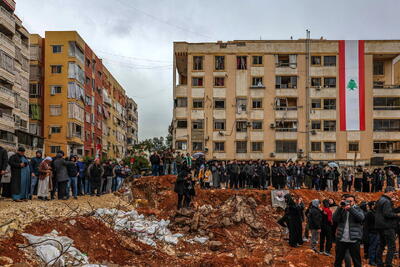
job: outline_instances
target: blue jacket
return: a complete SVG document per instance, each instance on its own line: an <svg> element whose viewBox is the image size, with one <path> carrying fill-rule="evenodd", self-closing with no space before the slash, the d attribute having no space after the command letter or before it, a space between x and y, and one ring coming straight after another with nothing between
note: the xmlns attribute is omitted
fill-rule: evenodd
<svg viewBox="0 0 400 267"><path fill-rule="evenodd" d="M79 161L78 160L77 164L79 171L79 175L81 178L84 177L85 173L85 168L86 168L85 164L86 166L85 162Z"/></svg>
<svg viewBox="0 0 400 267"><path fill-rule="evenodd" d="M40 164L43 160L43 158L33 157L35 158L32 158L30 162L31 168L30 168L32 173L33 173L38 177L40 173L39 172L39 168Z"/></svg>

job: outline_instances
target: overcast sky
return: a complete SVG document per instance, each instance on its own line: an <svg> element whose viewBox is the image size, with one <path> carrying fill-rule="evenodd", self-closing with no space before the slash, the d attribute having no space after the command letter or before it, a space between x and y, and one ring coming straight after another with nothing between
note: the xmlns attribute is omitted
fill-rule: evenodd
<svg viewBox="0 0 400 267"><path fill-rule="evenodd" d="M16 0L17 4L16 12L30 32L44 35L45 30L76 30L99 56L104 59L104 63L126 90L128 95L134 98L139 106L139 139L143 139L156 136L166 136L168 127L172 118L172 50L174 41L202 42L207 41L248 39L275 39L304 38L306 29L310 29L312 38L324 37L328 39L400 39L399 0L293 0L166 0Z"/></svg>

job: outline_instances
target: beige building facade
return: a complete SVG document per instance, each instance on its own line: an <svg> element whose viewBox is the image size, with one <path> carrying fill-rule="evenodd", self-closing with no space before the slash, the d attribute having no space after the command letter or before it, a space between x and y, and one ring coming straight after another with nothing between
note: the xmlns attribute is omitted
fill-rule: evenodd
<svg viewBox="0 0 400 267"><path fill-rule="evenodd" d="M174 62L173 87L174 106L172 127L173 145L176 150L190 153L204 152L207 159L239 160L262 159L274 161L285 161L289 159L302 159L316 161L328 161L335 160L351 164L355 161L361 164L370 162L371 158L378 157L388 161L400 161L400 40L381 40L365 41L365 120L366 127L365 131L340 131L339 78L339 40L305 40L239 41L208 43L196 43L178 42L174 43Z"/></svg>

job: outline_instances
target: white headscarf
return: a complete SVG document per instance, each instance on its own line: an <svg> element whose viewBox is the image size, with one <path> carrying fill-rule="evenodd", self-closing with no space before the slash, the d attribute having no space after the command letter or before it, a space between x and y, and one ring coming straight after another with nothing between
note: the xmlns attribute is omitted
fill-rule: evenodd
<svg viewBox="0 0 400 267"><path fill-rule="evenodd" d="M48 156L43 160L47 161L45 160L52 161L52 158L49 156Z"/></svg>

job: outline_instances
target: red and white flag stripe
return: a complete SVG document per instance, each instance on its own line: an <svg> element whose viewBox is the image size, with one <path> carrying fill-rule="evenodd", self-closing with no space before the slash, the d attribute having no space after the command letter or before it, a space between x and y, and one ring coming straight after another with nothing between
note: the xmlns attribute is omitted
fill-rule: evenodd
<svg viewBox="0 0 400 267"><path fill-rule="evenodd" d="M340 117L340 131L365 131L365 83L364 40L343 40L339 42L339 95Z"/></svg>

